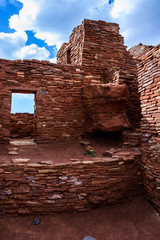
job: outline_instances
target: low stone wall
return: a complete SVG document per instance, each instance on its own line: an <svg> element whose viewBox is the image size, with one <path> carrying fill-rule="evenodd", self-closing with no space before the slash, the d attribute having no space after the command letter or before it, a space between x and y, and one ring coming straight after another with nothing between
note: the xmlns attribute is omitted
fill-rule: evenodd
<svg viewBox="0 0 160 240"><path fill-rule="evenodd" d="M46 214L59 211L68 211L72 212L79 211L84 211L96 206L106 204L111 204L125 201L132 198L132 197L140 192L141 188L141 175L138 162L140 157L139 154L133 156L122 157L102 158L94 158L94 161L76 161L68 164L46 165L50 163L41 164L33 163L24 164L20 163L11 163L1 164L0 169L0 214L7 214L15 215L19 214L35 214L42 213Z"/></svg>
<svg viewBox="0 0 160 240"><path fill-rule="evenodd" d="M22 137L26 137L30 136L33 137L34 135L34 114L24 113L18 113L14 114L11 114L10 127L10 133L11 137L17 137L21 138Z"/></svg>

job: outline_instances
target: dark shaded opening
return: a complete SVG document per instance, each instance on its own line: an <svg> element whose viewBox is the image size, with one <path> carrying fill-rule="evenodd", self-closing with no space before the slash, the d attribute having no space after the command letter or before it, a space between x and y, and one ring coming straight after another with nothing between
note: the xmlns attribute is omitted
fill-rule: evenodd
<svg viewBox="0 0 160 240"><path fill-rule="evenodd" d="M122 146L122 131L108 132L99 131L92 133L88 133L87 136L88 141L92 142L93 144L102 146L106 148L106 149L111 148L121 148Z"/></svg>
<svg viewBox="0 0 160 240"><path fill-rule="evenodd" d="M67 52L67 64L71 64L71 49L68 49Z"/></svg>

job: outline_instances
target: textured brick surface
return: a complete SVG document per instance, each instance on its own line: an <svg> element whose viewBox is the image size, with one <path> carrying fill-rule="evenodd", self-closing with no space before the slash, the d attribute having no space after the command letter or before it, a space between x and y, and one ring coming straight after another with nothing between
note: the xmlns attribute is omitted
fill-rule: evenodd
<svg viewBox="0 0 160 240"><path fill-rule="evenodd" d="M148 45L144 45L140 43L141 44L139 44L136 46L134 46L131 48L129 50L130 53L137 62L138 63L141 61L142 57L142 56L146 54L154 48L154 46Z"/></svg>
<svg viewBox="0 0 160 240"><path fill-rule="evenodd" d="M74 29L71 35L69 43L66 43L62 46L57 55L57 59L58 63L65 64L67 63L67 53L70 48L71 64L76 65L77 63L81 65L85 71L84 81L88 84L107 83L116 83L120 84L124 83L128 86L129 95L128 100L126 105L126 109L129 120L133 127L139 127L140 115L140 107L139 99L137 78L136 76L137 72L136 65L131 56L124 45L123 37L119 33L119 25L114 23L107 23L103 21L93 21L85 19L80 26Z"/></svg>
<svg viewBox="0 0 160 240"><path fill-rule="evenodd" d="M34 137L34 131L35 125L34 127L35 122L34 119L34 114L22 113L18 113L14 114L11 114L10 125L10 133L11 137L16 137L20 138L27 137Z"/></svg>
<svg viewBox="0 0 160 240"><path fill-rule="evenodd" d="M0 112L1 110L0 119L0 128L1 132L0 141L3 142L9 140L10 132L10 120L11 98L11 92L31 92L35 93L35 106L36 104L35 113L35 138L37 142L48 142L72 139L78 137L84 128L84 109L81 95L82 89L83 71L78 67L57 65L46 62L32 61L27 60L21 61L16 61L0 60L0 73L1 71L0 80L1 78L0 85L3 90L1 97Z"/></svg>
<svg viewBox="0 0 160 240"><path fill-rule="evenodd" d="M158 45L152 49L149 53L142 57L142 61L138 66L138 71L139 91L141 95L140 99L141 99L142 116L141 121L141 130L142 134L141 143L141 148L143 152L142 159L142 167L144 171L144 178L145 193L148 199L160 210L160 45Z"/></svg>
<svg viewBox="0 0 160 240"><path fill-rule="evenodd" d="M122 84L126 86L128 94L124 105L124 101L119 101L117 106L122 110L118 113L116 107L112 109L112 103L108 103L109 107L105 108L102 103L101 108L97 108L97 126L101 125L102 119L98 119L101 113L105 114L109 112L112 117L112 111L115 119L121 118L121 121L114 127L110 126L107 130L122 130L128 127L134 128L139 126L140 114L140 110L136 72L136 65L123 43L123 38L119 33L119 26L116 24L99 21L84 20L81 25L74 29L71 35L69 43L63 45L58 54L58 64L52 64L45 61L30 60L18 61L20 60L12 61L0 59L0 86L1 90L0 103L0 142L7 142L10 137L10 119L11 97L12 92L27 92L35 94L35 140L38 142L43 142L64 141L70 139L77 139L83 134L89 131L86 123L91 116L84 103L83 94L83 87L92 84L102 84L111 83L116 84L120 90ZM102 97L100 94L95 104L95 99L91 100L95 106L101 102ZM106 121L105 125L113 125L111 119L107 118L102 121ZM71 64L67 64L68 50L69 48L70 60Z"/></svg>
<svg viewBox="0 0 160 240"><path fill-rule="evenodd" d="M141 187L141 179L140 168L138 162L141 155L130 152L128 156L124 154L110 158L97 158L87 161L79 161L72 163L67 163L52 165L33 163L24 164L26 163L1 164L0 171L0 214L9 214L48 213L60 211L83 211L95 206L106 204L111 204L125 201L140 193Z"/></svg>
<svg viewBox="0 0 160 240"><path fill-rule="evenodd" d="M160 210L160 90L160 44L155 47L138 45L127 52L123 42L123 38L119 33L119 28L117 24L98 21L84 20L80 26L76 27L70 37L69 43L64 43L58 53L58 64L52 64L48 62L35 60L13 61L0 59L0 87L1 91L0 98L0 142L7 142L10 138L10 120L11 98L12 92L35 93L35 141L40 142L67 141L69 139L79 139L82 135L93 130L111 131L129 129L123 132L123 146L136 151L140 148L142 152L142 156L125 152L111 158L104 158L93 161L80 161L70 164L59 164L55 166L47 166L34 163L22 164L3 164L0 168L0 187L1 191L0 198L0 209L2 213L16 214L21 213L36 213L60 211L82 211L94 206L104 203L116 203L136 194L141 187L141 174L139 170L139 163L143 174L143 183L146 197ZM141 104L141 120L140 117L140 102ZM121 89L125 90L121 96ZM131 54L136 58L132 58Z"/></svg>

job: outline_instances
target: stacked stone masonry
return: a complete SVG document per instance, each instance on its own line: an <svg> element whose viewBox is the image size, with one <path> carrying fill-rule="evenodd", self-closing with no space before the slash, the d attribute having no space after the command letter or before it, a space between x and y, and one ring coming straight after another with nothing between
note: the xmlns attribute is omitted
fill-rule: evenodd
<svg viewBox="0 0 160 240"><path fill-rule="evenodd" d="M10 135L10 122L11 94L16 92L35 93L35 138L36 142L43 142L64 141L68 139L76 139L87 132L104 130L102 125L102 121L106 121L105 126L105 131L111 131L114 129L121 131L127 128L134 128L139 126L140 114L140 106L138 94L138 84L136 76L136 65L131 56L126 50L126 48L123 44L123 39L119 32L119 26L116 24L99 21L84 20L82 24L73 30L71 35L69 44L64 44L57 55L58 59L58 64L53 64L45 61L27 60L21 61L0 60L0 86L2 90L0 100L0 129L1 133L0 138L0 142L5 142L9 141ZM101 89L112 93L115 88L120 89L122 84L125 85L127 93L125 100L115 101L114 95L106 98L100 94L96 100L91 98L90 102L93 100L93 109L100 105L101 101L103 103L92 117L93 111L88 111L86 105L86 99L83 95L83 88L91 84L96 86L98 84ZM66 60L68 52L68 47L71 55L70 60L72 64L66 64ZM112 127L112 122L116 123L116 127ZM107 88L103 85L110 84ZM106 119L103 117L108 114ZM97 122L95 125L95 118Z"/></svg>
<svg viewBox="0 0 160 240"><path fill-rule="evenodd" d="M1 110L0 127L1 131L0 142L5 142L9 140L10 136L10 122L11 100L11 96L12 92L29 93L35 93L35 140L38 142L44 142L63 141L69 138L72 139L78 138L84 130L84 109L82 99L82 90L84 70L79 67L52 64L47 62L41 62L32 60L16 61L0 60L0 73L1 71L0 80L0 86L3 90L1 93Z"/></svg>
<svg viewBox="0 0 160 240"><path fill-rule="evenodd" d="M17 113L15 114L11 114L10 125L10 136L13 138L33 137L34 137L34 114L24 113Z"/></svg>
<svg viewBox="0 0 160 240"><path fill-rule="evenodd" d="M123 42L123 38L119 33L119 28L117 24L85 19L80 26L76 27L70 37L69 43L64 43L58 53L57 58L58 63L54 64L44 61L31 60L15 61L0 59L0 86L1 90L0 99L0 143L4 143L9 141L11 134L10 128L11 124L11 99L12 93L35 93L34 134L36 142L46 142L63 141L79 139L87 133L98 131L122 131L124 152L121 156L112 156L112 158L101 158L88 161L78 161L66 164L51 165L27 163L0 164L0 210L1 214L51 213L57 211L83 211L96 206L107 203L111 204L126 200L136 194L141 192L143 181L145 195L160 212L160 78L160 45L155 47L139 45L127 52ZM127 149L133 149L138 154L127 154ZM142 157L137 149L141 149Z"/></svg>
<svg viewBox="0 0 160 240"><path fill-rule="evenodd" d="M72 163L52 165L33 163L24 164L19 162L11 164L2 164L0 168L0 214L10 214L14 215L19 214L39 214L66 211L70 211L74 212L79 211L85 211L92 207L96 207L100 205L117 203L131 199L141 191L141 174L138 162L140 157L139 153L129 154L128 157L117 157L96 159L88 161L77 161Z"/></svg>
<svg viewBox="0 0 160 240"><path fill-rule="evenodd" d="M142 136L141 140L142 160L141 164L144 171L144 181L145 193L148 199L160 210L160 45L155 46L149 53L142 56L142 60L138 66L138 75L139 89L141 101L142 114L141 123L141 130Z"/></svg>
<svg viewBox="0 0 160 240"><path fill-rule="evenodd" d="M129 120L134 128L139 127L140 115L140 105L138 92L137 73L136 64L129 53L126 50L126 46L124 46L124 42L123 38L119 33L119 25L114 23L107 23L103 21L93 21L85 19L80 26L74 29L72 34L71 34L69 43L66 43L62 46L57 55L57 62L62 64L66 64L67 60L68 47L71 51L70 50L71 57L71 64L73 65L80 64L84 68L87 75L83 78L88 84L113 83L117 83L119 84L124 83L128 86L129 95L128 100L126 105L126 109Z"/></svg>
<svg viewBox="0 0 160 240"><path fill-rule="evenodd" d="M144 45L141 43L136 46L133 46L133 47L129 49L130 54L132 55L135 61L137 61L137 63L141 63L140 62L142 58L142 56L146 54L154 48L154 46L148 45Z"/></svg>

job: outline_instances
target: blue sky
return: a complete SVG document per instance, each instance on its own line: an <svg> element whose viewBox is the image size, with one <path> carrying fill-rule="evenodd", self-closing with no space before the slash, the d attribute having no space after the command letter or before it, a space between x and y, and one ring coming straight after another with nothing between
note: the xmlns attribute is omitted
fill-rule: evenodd
<svg viewBox="0 0 160 240"><path fill-rule="evenodd" d="M63 42L68 42L71 33L74 27L80 24L84 18L98 20L102 20L110 22L117 22L120 26L120 33L124 36L125 44L126 46L131 47L140 43L151 45L157 45L160 41L160 0L0 0L0 58L11 59L32 59L47 60L52 62L56 62L56 55L58 50Z"/></svg>
<svg viewBox="0 0 160 240"><path fill-rule="evenodd" d="M80 0L0 0L0 58L13 59L31 59L48 60L52 62L56 62L56 54L62 43L68 41L68 40L73 28L81 23L84 18L99 20L104 20L110 22L114 22L119 23L121 33L125 38L125 43L129 48L141 42L144 44L155 45L160 42L160 0Z"/></svg>
<svg viewBox="0 0 160 240"><path fill-rule="evenodd" d="M34 94L24 94L16 93L12 93L12 100L11 109L11 113L32 113L33 115L34 111L34 96L35 98Z"/></svg>

